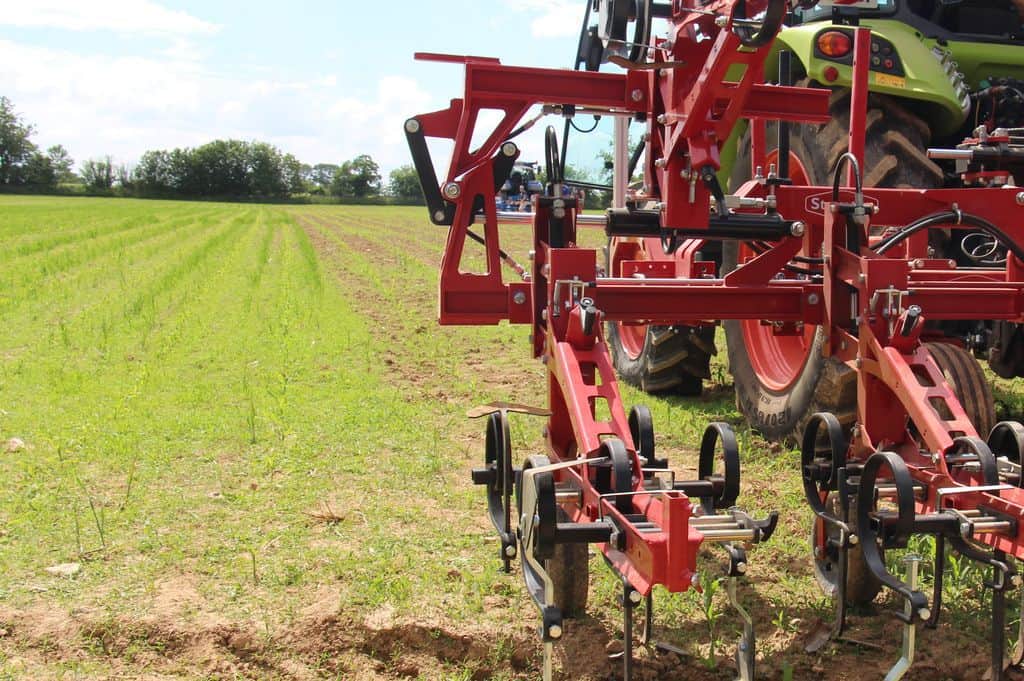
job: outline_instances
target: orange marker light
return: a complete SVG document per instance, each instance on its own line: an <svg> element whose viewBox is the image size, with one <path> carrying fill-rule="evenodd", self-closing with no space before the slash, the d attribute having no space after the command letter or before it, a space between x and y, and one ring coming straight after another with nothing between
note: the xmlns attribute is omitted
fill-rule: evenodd
<svg viewBox="0 0 1024 681"><path fill-rule="evenodd" d="M848 34L840 31L829 30L820 34L817 39L817 46L819 51L827 57L836 58L840 58L845 56L851 52L852 48L852 41Z"/></svg>

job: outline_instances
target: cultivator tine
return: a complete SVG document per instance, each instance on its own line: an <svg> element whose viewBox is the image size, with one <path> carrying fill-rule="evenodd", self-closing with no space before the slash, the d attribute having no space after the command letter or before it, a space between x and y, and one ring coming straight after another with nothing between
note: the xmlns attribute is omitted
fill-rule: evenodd
<svg viewBox="0 0 1024 681"><path fill-rule="evenodd" d="M899 659L884 677L884 681L900 681L910 668L914 660L916 644L916 624L918 617L911 599L907 599L905 603L903 617L904 624L903 629L901 655ZM907 587L912 591L916 591L918 584L918 569L921 558L916 555L909 555L904 560L907 567Z"/></svg>
<svg viewBox="0 0 1024 681"><path fill-rule="evenodd" d="M643 626L640 634L639 641L642 646L647 647L651 644L651 638L653 631L653 590L647 594L645 601L645 612Z"/></svg>
<svg viewBox="0 0 1024 681"><path fill-rule="evenodd" d="M736 660L738 671L737 681L754 681L755 676L756 642L755 632L752 618L740 602L737 595L737 588L738 576L729 576L726 581L726 590L730 603L740 616L743 623L743 632L737 645Z"/></svg>
<svg viewBox="0 0 1024 681"><path fill-rule="evenodd" d="M932 609L931 616L925 621L925 625L930 629L937 628L942 606L942 602L943 576L945 568L945 536L939 533L935 538L935 551L933 577L933 588Z"/></svg>
<svg viewBox="0 0 1024 681"><path fill-rule="evenodd" d="M642 600L641 594L632 587L629 583L624 580L622 600L623 612L623 681L632 681L633 675L633 612L635 608Z"/></svg>
<svg viewBox="0 0 1024 681"><path fill-rule="evenodd" d="M1009 663L1010 667L1019 667L1024 661L1024 588L1019 589L1019 609L1018 632L1017 639L1013 649L1010 654Z"/></svg>

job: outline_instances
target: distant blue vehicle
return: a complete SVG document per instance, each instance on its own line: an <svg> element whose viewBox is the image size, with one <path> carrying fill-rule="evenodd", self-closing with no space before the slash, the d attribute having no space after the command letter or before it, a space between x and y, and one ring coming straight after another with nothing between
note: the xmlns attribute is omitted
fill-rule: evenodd
<svg viewBox="0 0 1024 681"><path fill-rule="evenodd" d="M537 178L539 164L535 162L516 162L508 179L501 188L497 197L497 209L501 211L532 212L532 195L544 193L544 186Z"/></svg>

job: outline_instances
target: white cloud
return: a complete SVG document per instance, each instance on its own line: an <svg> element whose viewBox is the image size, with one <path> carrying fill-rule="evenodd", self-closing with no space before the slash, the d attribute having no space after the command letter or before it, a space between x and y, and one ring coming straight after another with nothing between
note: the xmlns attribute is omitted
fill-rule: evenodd
<svg viewBox="0 0 1024 681"><path fill-rule="evenodd" d="M24 119L38 129L34 140L41 146L63 143L77 161L109 154L120 162L135 162L145 150L199 145L218 137L267 141L307 162L337 162L368 152L386 171L410 161L401 125L408 116L442 107L416 80L399 76L384 76L367 92L355 92L332 74L311 74L301 80L271 78L264 72L258 80L242 75L225 76L209 69L201 60L165 54L148 57L85 54L0 40L0 91L10 98Z"/></svg>
<svg viewBox="0 0 1024 681"><path fill-rule="evenodd" d="M527 12L535 16L530 24L532 37L540 38L558 38L578 36L585 8L585 4L568 0L520 0L515 6L520 11Z"/></svg>
<svg viewBox="0 0 1024 681"><path fill-rule="evenodd" d="M77 31L108 30L120 33L172 34L207 34L216 33L220 27L192 16L185 12L169 9L149 0L105 0L101 2L88 2L84 0L33 0L8 3L0 15L0 25L57 28Z"/></svg>

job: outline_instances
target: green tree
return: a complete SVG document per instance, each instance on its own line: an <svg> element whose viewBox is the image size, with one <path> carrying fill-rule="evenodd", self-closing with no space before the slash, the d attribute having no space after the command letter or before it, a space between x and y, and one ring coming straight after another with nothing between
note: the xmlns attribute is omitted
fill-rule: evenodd
<svg viewBox="0 0 1024 681"><path fill-rule="evenodd" d="M277 149L267 143L258 142L250 144L248 157L250 170L249 181L250 194L254 196L267 197L273 197L287 195L288 188L283 177L281 155Z"/></svg>
<svg viewBox="0 0 1024 681"><path fill-rule="evenodd" d="M134 190L134 174L132 168L128 165L123 163L118 165L114 168L115 179L118 186L125 192L130 192Z"/></svg>
<svg viewBox="0 0 1024 681"><path fill-rule="evenodd" d="M40 189L56 189L58 176L49 156L38 152L33 152L24 164L22 170L23 183L28 186Z"/></svg>
<svg viewBox="0 0 1024 681"><path fill-rule="evenodd" d="M66 148L59 144L48 147L46 153L55 174L57 183L74 181L76 176L73 171L74 162Z"/></svg>
<svg viewBox="0 0 1024 681"><path fill-rule="evenodd" d="M282 158L281 162L284 186L287 194L297 194L304 193L308 191L303 175L303 165L296 157L291 154L285 154Z"/></svg>
<svg viewBox="0 0 1024 681"><path fill-rule="evenodd" d="M115 169L111 158L108 156L101 159L91 159L84 162L80 172L83 181L88 188L95 190L109 190L113 187Z"/></svg>
<svg viewBox="0 0 1024 681"><path fill-rule="evenodd" d="M345 162L341 165L332 182L331 193L339 197L352 198L363 198L380 194L381 178L378 165L369 155L363 154L351 160Z"/></svg>
<svg viewBox="0 0 1024 681"><path fill-rule="evenodd" d="M24 122L14 109L13 103L6 97L0 96L0 185L21 185L26 183L26 167L36 150L36 145L30 141L30 137L34 132L34 128Z"/></svg>
<svg viewBox="0 0 1024 681"><path fill-rule="evenodd" d="M171 192L174 186L170 156L167 151L147 151L141 157L133 172L133 181L135 186L144 193L157 194L165 194Z"/></svg>
<svg viewBox="0 0 1024 681"><path fill-rule="evenodd" d="M335 164L319 163L309 168L305 175L305 180L317 186L324 192L329 191L340 166Z"/></svg>
<svg viewBox="0 0 1024 681"><path fill-rule="evenodd" d="M403 199L422 199L423 197L418 175L415 169L412 165L404 165L391 171L389 176L388 193L392 196Z"/></svg>

